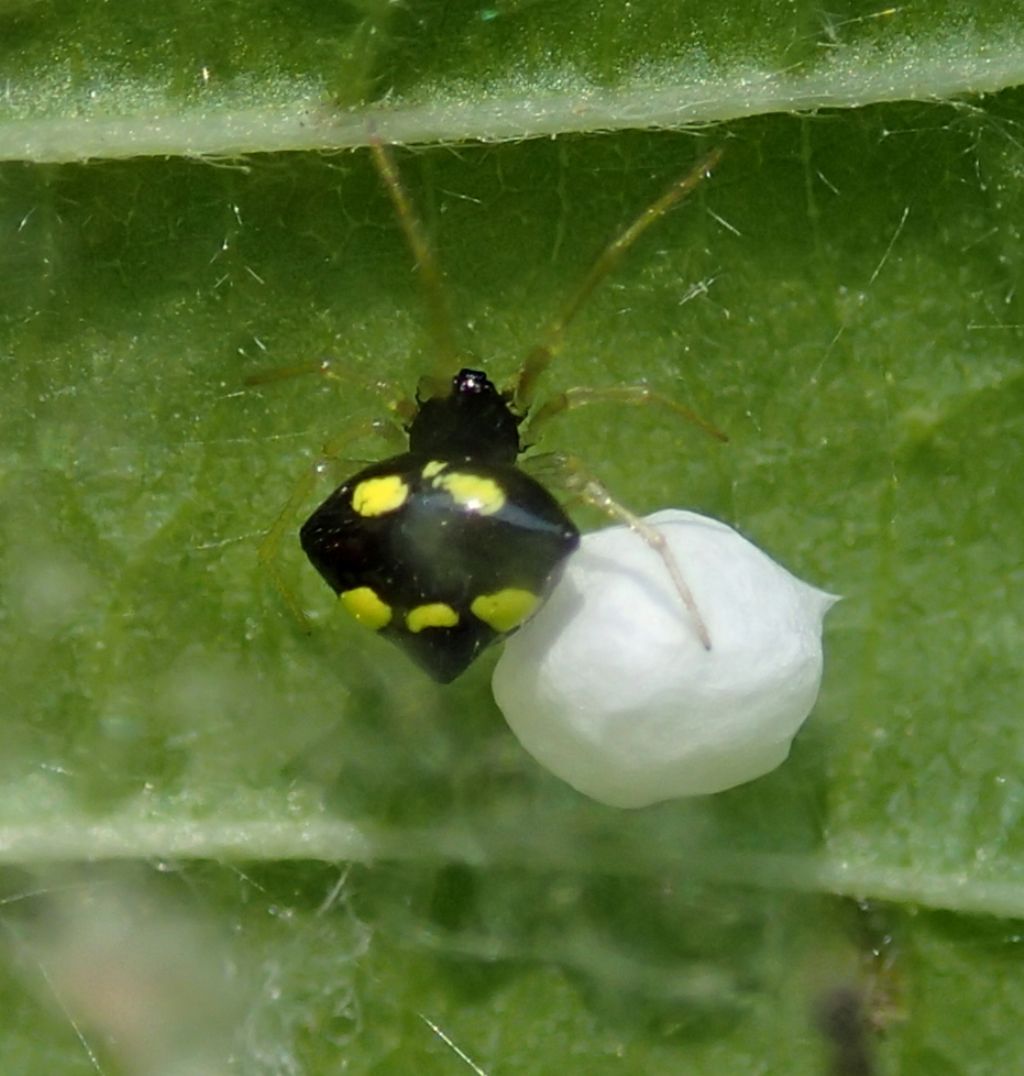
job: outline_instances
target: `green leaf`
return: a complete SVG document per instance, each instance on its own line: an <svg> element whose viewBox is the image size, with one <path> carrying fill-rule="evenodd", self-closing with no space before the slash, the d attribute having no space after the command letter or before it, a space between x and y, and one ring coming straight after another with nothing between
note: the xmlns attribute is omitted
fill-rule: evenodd
<svg viewBox="0 0 1024 1076"><path fill-rule="evenodd" d="M486 1072L827 1072L820 1012L860 998L887 1072L1012 1072L1021 1051L1016 963L1024 896L1021 848L1022 546L1018 492L1024 428L1020 298L1021 93L947 104L892 102L814 115L764 115L694 134L640 131L401 154L402 177L438 249L464 347L496 377L507 378L606 241L712 144L727 148L717 175L648 234L575 321L546 388L646 381L729 431L727 447L651 408L591 407L550 426L541 448L577 452L631 508L690 507L728 520L807 580L845 596L827 622L825 689L787 764L771 776L717 797L625 813L589 803L541 771L510 736L488 693L490 655L451 688L436 688L387 645L345 621L289 536L278 569L317 627L304 636L255 558L258 542L326 441L385 413L392 392L408 395L432 361L421 294L389 201L364 154L40 163L149 153L295 146L299 114L318 103L307 146L364 140L370 119L382 134L425 139L675 124L801 104L845 103L1010 83L1021 53L1004 7L873 10L856 4L829 18L809 7L591 8L533 3L320 8L180 5L160 12L8 2L0 9L8 107L0 122L1 190L0 374L3 378L0 793L3 1055L11 1072L185 1071L300 1072L457 1072L470 1062ZM248 388L247 377L328 357L335 379L306 375ZM351 464L392 450L367 437L345 447ZM343 113L336 104L393 91L387 100ZM347 41L353 64L337 74L332 59Z"/></svg>
<svg viewBox="0 0 1024 1076"><path fill-rule="evenodd" d="M1000 0L935 0L922 4L885 7L853 0L823 6L803 0L674 0L559 0L420 0L402 4L381 0L324 3L317 0L176 0L156 8L146 3L41 3L36 0L1 0L0 5L0 69L5 81L0 116L0 158L59 161L161 154L230 154L361 145L373 131L388 142L450 142L468 139L505 140L578 132L679 127L777 111L853 106L904 99L935 100L967 92L991 92L1024 81L1019 12Z"/></svg>

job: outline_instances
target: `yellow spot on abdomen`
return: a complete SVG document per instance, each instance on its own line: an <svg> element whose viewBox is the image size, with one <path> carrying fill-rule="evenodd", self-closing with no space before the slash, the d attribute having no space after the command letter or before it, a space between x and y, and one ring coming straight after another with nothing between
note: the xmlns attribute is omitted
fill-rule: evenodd
<svg viewBox="0 0 1024 1076"><path fill-rule="evenodd" d="M506 499L504 491L498 483L490 478L463 472L455 471L441 475L434 481L435 486L445 489L457 503L472 511L485 515L495 514L504 506Z"/></svg>
<svg viewBox="0 0 1024 1076"><path fill-rule="evenodd" d="M472 613L496 632L503 633L510 631L524 621L536 608L539 596L527 590L518 588L505 588L494 593L481 595L474 599L470 607Z"/></svg>
<svg viewBox="0 0 1024 1076"><path fill-rule="evenodd" d="M435 477L447 467L447 462L433 460L427 463L423 468L421 473L423 478L428 480Z"/></svg>
<svg viewBox="0 0 1024 1076"><path fill-rule="evenodd" d="M370 517L382 515L396 510L404 504L410 492L407 484L399 475L393 474L366 479L360 482L352 492L352 508L358 515Z"/></svg>
<svg viewBox="0 0 1024 1076"><path fill-rule="evenodd" d="M410 632L417 633L427 628L454 627L459 623L458 613L450 606L445 603L430 603L415 607L406 614L406 624Z"/></svg>
<svg viewBox="0 0 1024 1076"><path fill-rule="evenodd" d="M380 598L372 588L365 586L342 592L338 598L350 614L362 625L372 630L380 630L388 624L392 617L392 608Z"/></svg>

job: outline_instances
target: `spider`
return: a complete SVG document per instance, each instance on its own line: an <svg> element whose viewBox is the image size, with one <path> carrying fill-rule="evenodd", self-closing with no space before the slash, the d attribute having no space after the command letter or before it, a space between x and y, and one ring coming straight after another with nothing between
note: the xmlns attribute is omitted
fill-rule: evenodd
<svg viewBox="0 0 1024 1076"><path fill-rule="evenodd" d="M516 630L543 603L580 540L579 531L552 493L519 465L530 436L555 414L600 400L665 404L721 441L726 436L690 410L640 384L598 389L570 388L535 406L536 384L561 348L566 330L590 295L646 230L709 176L722 154L718 148L705 155L607 245L528 355L509 388L499 389L482 370L461 363L440 270L421 223L402 184L391 149L378 140L371 140L370 151L414 258L427 301L430 331L437 356L435 372L420 379L414 398L392 405L408 439L406 451L365 467L335 489L301 526L300 542L309 560L359 623L397 644L436 681L446 684L461 674L487 647ZM554 457L565 489L632 527L661 557L697 635L708 650L712 644L684 577L659 532L621 505L572 457ZM260 556L300 621L306 620L275 568L279 547L312 483L311 475L301 483L261 545ZM289 370L254 376L249 383L262 383L299 371ZM337 455L337 445L325 447L325 455Z"/></svg>

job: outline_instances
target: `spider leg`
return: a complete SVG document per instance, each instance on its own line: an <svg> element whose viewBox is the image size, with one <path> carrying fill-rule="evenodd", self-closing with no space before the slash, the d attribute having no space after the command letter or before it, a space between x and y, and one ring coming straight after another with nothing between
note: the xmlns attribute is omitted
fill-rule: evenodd
<svg viewBox="0 0 1024 1076"><path fill-rule="evenodd" d="M602 483L591 474L575 456L555 455L549 458L560 470L564 486L582 501L602 511L608 516L625 524L639 536L661 558L674 588L687 612L701 643L706 650L713 649L709 632L681 569L663 534L650 524L617 501Z"/></svg>
<svg viewBox="0 0 1024 1076"><path fill-rule="evenodd" d="M364 373L359 374L347 366L341 365L328 357L318 361L288 366L274 367L260 371L246 377L243 384L248 387L257 387L297 377L314 375L329 381L352 385L364 392L367 386ZM369 383L369 388L384 402L385 406L403 422L409 421L415 414L417 406L414 400L402 395L390 381L378 378Z"/></svg>
<svg viewBox="0 0 1024 1076"><path fill-rule="evenodd" d="M436 354L435 368L432 374L421 379L419 394L421 398L446 394L459 365L459 352L455 342L454 326L442 271L425 230L402 183L392 149L375 136L371 136L369 147L376 168L395 208L399 223L415 260L417 272L427 305L429 328Z"/></svg>
<svg viewBox="0 0 1024 1076"><path fill-rule="evenodd" d="M724 149L716 148L706 155L689 171L672 183L662 195L652 203L601 252L584 278L559 312L542 333L539 342L528 354L516 378L512 391L513 404L520 415L527 412L532 401L538 380L561 349L565 332L588 298L609 273L615 269L625 254L650 227L709 177L722 155Z"/></svg>
<svg viewBox="0 0 1024 1076"><path fill-rule="evenodd" d="M531 413L523 427L524 436L528 439L542 426L552 418L562 413L595 403L612 402L628 405L652 405L665 406L712 437L723 442L728 441L728 436L693 410L644 384L636 384L601 387L574 387L555 394L546 399L542 405Z"/></svg>

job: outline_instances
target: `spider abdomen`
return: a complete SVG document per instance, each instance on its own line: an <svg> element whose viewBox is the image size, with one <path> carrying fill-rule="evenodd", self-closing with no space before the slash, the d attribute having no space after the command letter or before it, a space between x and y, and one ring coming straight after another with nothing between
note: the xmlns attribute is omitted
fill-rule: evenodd
<svg viewBox="0 0 1024 1076"><path fill-rule="evenodd" d="M367 467L335 490L310 517L300 532L303 549L315 567L358 621L396 642L436 680L446 683L460 674L482 650L519 626L544 599L559 576L564 559L577 547L580 533L553 496L539 483L514 465L489 463L464 456L446 459L408 452Z"/></svg>

